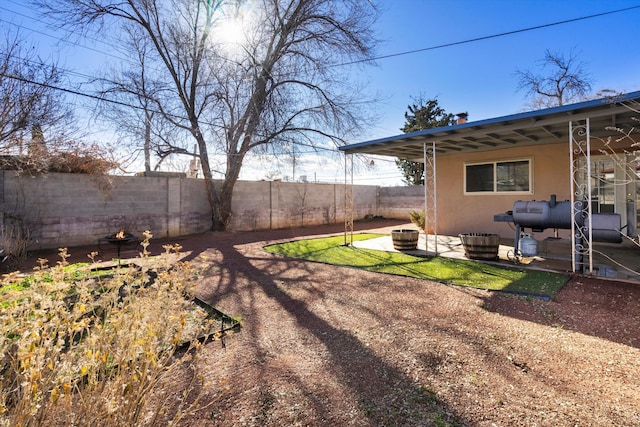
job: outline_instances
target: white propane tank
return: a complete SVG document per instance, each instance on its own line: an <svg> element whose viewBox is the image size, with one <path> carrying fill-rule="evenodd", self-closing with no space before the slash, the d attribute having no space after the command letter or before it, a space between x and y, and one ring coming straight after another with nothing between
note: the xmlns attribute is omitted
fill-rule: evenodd
<svg viewBox="0 0 640 427"><path fill-rule="evenodd" d="M522 238L520 240L520 246L522 255L528 257L537 256L537 241L528 234L524 233Z"/></svg>

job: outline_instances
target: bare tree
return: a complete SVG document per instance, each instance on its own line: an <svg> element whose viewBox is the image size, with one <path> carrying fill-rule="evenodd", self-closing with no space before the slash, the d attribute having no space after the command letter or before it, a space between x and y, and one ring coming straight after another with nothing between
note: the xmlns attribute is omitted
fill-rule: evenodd
<svg viewBox="0 0 640 427"><path fill-rule="evenodd" d="M100 30L112 23L118 32L126 25L134 25L153 48L153 67L159 90L143 95L168 123L189 133L196 142L212 211L212 230L224 230L231 215L232 192L247 153L295 143L316 144L343 144L345 136L360 129L363 123L362 107L367 105L346 75L350 68L339 64L371 60L374 41L370 28L377 14L370 0L259 0L252 2L236 0L148 0L104 1L94 0L38 0L34 1L61 25L77 31ZM225 42L221 28L234 20L240 24L240 18L245 19L241 40ZM222 185L214 185L212 166L218 158L224 158Z"/></svg>
<svg viewBox="0 0 640 427"><path fill-rule="evenodd" d="M35 55L34 50L29 48L18 33L5 32L0 47L0 150L8 154L16 154L26 149L43 150L46 140L45 136L60 137L54 133L62 134L69 122L69 109L64 106L61 94L53 88L61 81L61 75L56 65L46 63Z"/></svg>
<svg viewBox="0 0 640 427"><path fill-rule="evenodd" d="M569 102L579 101L587 96L592 89L592 82L586 69L586 65L578 60L576 54L572 51L568 57L560 53L556 53L546 50L544 59L540 61L543 74L537 74L528 70L516 70L515 75L519 78L518 91L524 91L530 99L530 107L535 108L543 108L563 105Z"/></svg>
<svg viewBox="0 0 640 427"><path fill-rule="evenodd" d="M125 146L131 149L128 164L134 164L142 151L145 172L158 169L163 162L173 154L187 154L195 157L195 151L190 153L187 147L187 136L184 130L171 124L156 107L154 100L164 91L164 81L155 79L153 56L154 48L139 27L128 25L124 28L123 45L120 50L135 56L133 61L126 64L123 68L112 71L111 76L100 79L103 87L101 93L103 100L99 115L113 122L120 137L121 146ZM122 165L124 170L128 165Z"/></svg>

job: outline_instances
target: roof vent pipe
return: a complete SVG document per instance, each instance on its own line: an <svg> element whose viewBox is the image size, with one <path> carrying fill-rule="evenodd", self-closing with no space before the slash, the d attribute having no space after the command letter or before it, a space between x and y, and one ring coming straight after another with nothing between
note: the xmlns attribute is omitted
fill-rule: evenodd
<svg viewBox="0 0 640 427"><path fill-rule="evenodd" d="M456 113L457 119L456 124L463 124L467 122L468 113L466 112Z"/></svg>

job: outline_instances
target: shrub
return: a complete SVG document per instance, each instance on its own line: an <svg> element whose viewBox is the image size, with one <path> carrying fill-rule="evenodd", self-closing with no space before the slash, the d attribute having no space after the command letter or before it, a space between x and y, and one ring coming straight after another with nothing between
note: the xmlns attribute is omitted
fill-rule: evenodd
<svg viewBox="0 0 640 427"><path fill-rule="evenodd" d="M420 230L424 230L425 226L425 213L424 209L420 211L418 211L414 210L409 212L410 219L413 224L420 228Z"/></svg>
<svg viewBox="0 0 640 427"><path fill-rule="evenodd" d="M0 226L0 272L15 271L27 259L28 253L28 248L31 242L29 225L21 218L8 212L4 212L4 220Z"/></svg>
<svg viewBox="0 0 640 427"><path fill-rule="evenodd" d="M76 147L71 151L66 151L58 150L37 156L30 155L28 156L21 155L11 156L4 155L0 156L0 169L7 170L13 170L31 176L35 176L49 172L87 174L95 176L107 175L109 171L117 168L118 164L106 158L106 153L102 152L99 148Z"/></svg>
<svg viewBox="0 0 640 427"><path fill-rule="evenodd" d="M205 342L196 338L206 336L212 329L212 321L207 312L192 303L195 275L188 263L171 263L171 253L179 250L178 246L165 246L166 253L159 258L139 263L155 267L116 266L111 272L92 269L92 263L85 266L67 266L67 249L60 249L61 261L53 268L47 267L44 259L38 272L23 279L14 276L6 280L0 289L3 303L0 309L0 373L0 425L147 425L172 423L202 407L198 391L204 389L204 378L198 371L198 359ZM190 379L176 392L160 386L169 376L188 369ZM147 245L151 235L147 232L145 241Z"/></svg>
<svg viewBox="0 0 640 427"><path fill-rule="evenodd" d="M99 175L105 175L111 170L116 168L117 164L100 157L93 156L88 154L80 155L73 153L62 152L51 157L48 169L49 172L72 173Z"/></svg>

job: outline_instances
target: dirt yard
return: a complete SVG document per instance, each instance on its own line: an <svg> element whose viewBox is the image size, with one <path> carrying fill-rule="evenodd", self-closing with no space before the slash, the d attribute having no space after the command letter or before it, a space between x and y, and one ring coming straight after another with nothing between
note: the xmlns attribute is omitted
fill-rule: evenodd
<svg viewBox="0 0 640 427"><path fill-rule="evenodd" d="M188 420L185 425L250 426L640 426L640 285L574 277L553 301L547 302L411 279L283 258L262 251L265 244L340 231L340 226L250 233L213 233L176 240L203 275L199 295L224 312L242 319L243 328L223 341L208 344L205 360L199 360L209 385L203 392L211 406ZM389 229L389 221L356 224L362 230Z"/></svg>

